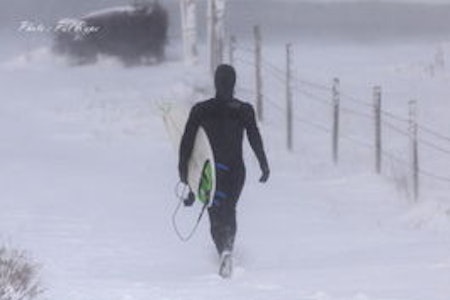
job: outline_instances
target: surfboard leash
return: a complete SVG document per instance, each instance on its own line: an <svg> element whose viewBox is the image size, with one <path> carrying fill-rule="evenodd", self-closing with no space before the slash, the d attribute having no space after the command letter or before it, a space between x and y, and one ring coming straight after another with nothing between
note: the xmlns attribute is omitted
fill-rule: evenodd
<svg viewBox="0 0 450 300"><path fill-rule="evenodd" d="M203 204L202 209L198 217L194 226L191 230L187 235L183 235L179 229L177 222L177 215L181 207L185 200L184 196L189 188L186 184L184 186L180 194L180 188L179 188L182 183L178 182L176 185L175 190L175 194L179 201L172 215L172 224L175 232L181 241L186 242L190 240L194 235L199 225L203 215L208 205L207 201Z"/></svg>

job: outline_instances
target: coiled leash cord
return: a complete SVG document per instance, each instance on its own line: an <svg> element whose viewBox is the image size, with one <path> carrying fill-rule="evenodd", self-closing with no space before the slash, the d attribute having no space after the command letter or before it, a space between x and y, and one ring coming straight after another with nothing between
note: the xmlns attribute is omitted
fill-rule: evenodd
<svg viewBox="0 0 450 300"><path fill-rule="evenodd" d="M186 242L190 240L194 235L199 225L203 215L207 207L208 203L203 204L202 209L196 221L196 222L191 230L187 235L183 235L179 229L177 222L177 216L179 212L182 205L187 202L189 193L191 193L189 186L179 181L175 187L175 194L179 201L173 213L172 218L172 224L175 232L181 241ZM181 184L184 186L180 189Z"/></svg>

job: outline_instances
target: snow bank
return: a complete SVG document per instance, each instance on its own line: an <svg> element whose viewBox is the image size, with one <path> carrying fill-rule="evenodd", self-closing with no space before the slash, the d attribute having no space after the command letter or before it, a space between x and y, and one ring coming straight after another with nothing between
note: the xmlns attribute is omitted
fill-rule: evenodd
<svg viewBox="0 0 450 300"><path fill-rule="evenodd" d="M343 143L342 162L336 167L331 161L329 132L301 122L296 123L295 152L289 153L284 148L283 87L266 73L266 94L280 109L267 102L267 119L261 126L273 173L267 186L257 182L260 172L254 157L246 144L247 182L238 207L239 231L236 246L236 274L230 281L223 281L217 274L217 261L205 219L191 242L184 244L177 240L169 221L177 202L173 189L177 181L177 156L165 131L162 116L165 105L189 105L212 94L210 75L201 67L191 69L176 60L149 68L126 68L113 64L74 68L48 61L47 51L37 61L8 63L0 66L3 100L0 104L0 161L2 165L0 172L0 239L11 239L22 248L29 249L43 266L43 275L47 287L46 298L74 300L93 299L201 299L398 300L447 300L450 293L449 279L448 196L446 187L425 184L423 197L418 204L411 203L397 192L393 182L372 172L372 148L360 147L347 140ZM297 76L327 84L338 74L347 93L356 94L357 98L370 99L373 83L381 83L386 91L386 110L406 113L405 105L411 96L424 97L432 92L435 97L428 100L434 107L424 107L420 115L439 128L447 128L449 108L446 78L429 78L408 74L403 77L386 71L398 64L402 65L421 59L411 53L429 57L429 47L414 48L404 57L405 49L352 47L322 48L298 46ZM328 127L330 108L299 94L295 98L296 112L308 121ZM252 66L237 64L239 86L236 97L253 102ZM344 133L363 139L372 133L371 123L363 119L345 120ZM274 45L265 49L265 55L278 66L283 66L282 46ZM392 149L402 149L403 141L392 139ZM186 217L197 217L193 211L185 209ZM432 154L427 163L433 165L436 158Z"/></svg>

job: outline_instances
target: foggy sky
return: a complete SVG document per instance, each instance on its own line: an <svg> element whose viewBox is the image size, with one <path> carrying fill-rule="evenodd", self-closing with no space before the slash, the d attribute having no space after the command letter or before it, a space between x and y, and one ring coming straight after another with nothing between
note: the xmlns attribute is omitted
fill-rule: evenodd
<svg viewBox="0 0 450 300"><path fill-rule="evenodd" d="M369 39L387 39L426 37L450 40L450 0L394 0L389 3L385 0L379 1L368 1L360 0L352 3L342 0L316 0L308 2L296 0L228 0L228 21L230 34L243 35L251 33L251 28L256 24L260 24L267 35L294 35L301 38L315 38L319 37L339 39L349 39L363 41ZM49 24L65 17L79 17L90 11L118 5L125 5L133 0L0 0L0 30L7 30L12 31L17 29L21 21L27 20ZM179 38L179 15L178 0L159 0L169 11L171 22L169 33L172 38ZM198 0L199 6L199 28L204 36L205 20L205 0Z"/></svg>

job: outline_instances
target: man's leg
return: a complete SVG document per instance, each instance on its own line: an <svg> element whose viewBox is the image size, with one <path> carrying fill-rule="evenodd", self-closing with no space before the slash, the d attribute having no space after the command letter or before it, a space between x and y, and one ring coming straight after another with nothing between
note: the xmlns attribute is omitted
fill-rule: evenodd
<svg viewBox="0 0 450 300"><path fill-rule="evenodd" d="M228 278L232 275L233 269L232 251L233 249L236 231L236 211L234 207L223 206L221 207L212 207L208 210L211 224L211 231L220 259L219 275L224 278Z"/></svg>
<svg viewBox="0 0 450 300"><path fill-rule="evenodd" d="M224 205L222 206L212 206L208 211L210 220L211 228L211 234L216 247L220 256L224 251L232 251L234 246L234 242L237 229L236 220L236 211L234 206Z"/></svg>
<svg viewBox="0 0 450 300"><path fill-rule="evenodd" d="M211 229L211 233L219 255L220 255L225 251L232 251L234 246L235 237L237 229L236 214L236 207L245 179L245 170L243 166L235 168L222 167L218 168L216 178L216 191L212 205L208 210L210 219Z"/></svg>

